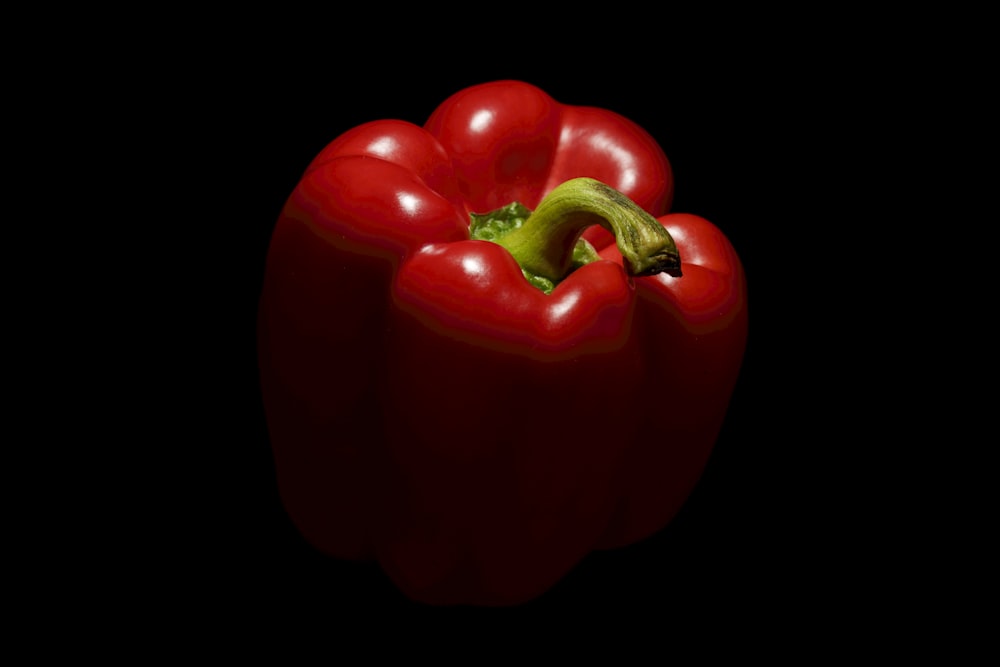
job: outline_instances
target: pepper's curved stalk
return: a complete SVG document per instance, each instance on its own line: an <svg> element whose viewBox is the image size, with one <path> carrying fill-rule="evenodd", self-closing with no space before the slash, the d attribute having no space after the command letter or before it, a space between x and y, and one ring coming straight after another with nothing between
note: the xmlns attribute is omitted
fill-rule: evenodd
<svg viewBox="0 0 1000 667"><path fill-rule="evenodd" d="M652 216L621 192L593 178L582 177L566 181L552 190L522 224L494 241L509 250L529 279L536 277L555 285L563 279L578 265L597 258L596 253L581 262L578 242L585 229L596 224L602 226L614 235L626 271L632 276L648 276L663 272L675 277L682 276L680 255L670 233Z"/></svg>

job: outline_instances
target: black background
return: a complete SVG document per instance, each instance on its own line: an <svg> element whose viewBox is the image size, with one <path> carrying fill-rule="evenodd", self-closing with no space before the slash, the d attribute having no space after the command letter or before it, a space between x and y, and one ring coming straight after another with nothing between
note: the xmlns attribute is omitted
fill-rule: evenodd
<svg viewBox="0 0 1000 667"><path fill-rule="evenodd" d="M734 42L709 25L699 23L694 37L690 26L647 27L600 49L572 39L572 48L529 50L511 36L481 42L460 36L392 38L358 28L351 40L300 41L274 34L157 71L170 82L151 102L170 112L159 121L162 153L175 156L155 190L172 204L160 241L171 253L153 326L170 342L155 349L163 383L185 387L156 406L155 425L140 432L159 436L155 459L166 480L154 493L155 519L149 545L129 552L141 571L137 585L145 602L180 599L188 613L286 615L331 619L342 615L389 614L404 621L483 619L490 623L583 616L608 620L633 611L662 620L679 617L826 632L828 616L876 619L899 592L877 505L868 502L878 459L856 467L861 425L883 407L870 395L839 390L852 376L854 354L844 341L879 337L875 324L841 317L855 288L850 268L857 259L856 246L843 240L845 220L856 230L882 207L868 199L865 168L882 157L864 138L888 127L887 112L872 100L884 98L887 78L847 64L839 48L816 48L812 35L771 30ZM626 549L592 554L542 598L514 609L432 608L404 600L374 564L343 563L319 555L296 534L278 500L256 373L255 314L270 233L284 202L310 159L337 135L369 119L399 118L420 124L445 97L468 85L507 78L533 82L561 102L612 109L644 126L665 149L675 173L674 209L709 218L728 235L746 265L751 330L744 365L723 430L703 479L678 517L658 535ZM855 53L868 36L854 35Z"/></svg>

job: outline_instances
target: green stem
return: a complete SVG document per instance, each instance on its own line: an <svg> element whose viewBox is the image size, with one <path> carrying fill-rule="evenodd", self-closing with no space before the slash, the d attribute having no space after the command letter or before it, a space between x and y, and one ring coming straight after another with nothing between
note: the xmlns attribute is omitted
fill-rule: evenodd
<svg viewBox="0 0 1000 667"><path fill-rule="evenodd" d="M557 284L575 267L574 250L584 230L594 224L602 226L614 235L626 271L632 276L648 276L663 272L675 277L681 277L681 265L678 250L669 233L657 220L622 193L593 178L575 178L562 183L549 194L520 226L495 241L509 250L527 275L540 277Z"/></svg>

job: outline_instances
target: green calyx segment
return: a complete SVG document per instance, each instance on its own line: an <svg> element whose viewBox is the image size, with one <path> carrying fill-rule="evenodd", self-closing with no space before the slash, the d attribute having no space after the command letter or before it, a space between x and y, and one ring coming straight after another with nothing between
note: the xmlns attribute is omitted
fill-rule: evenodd
<svg viewBox="0 0 1000 667"><path fill-rule="evenodd" d="M484 214L471 213L470 234L472 239L495 241L512 231L522 226L525 221L531 215L532 211L520 203L515 201L505 206Z"/></svg>
<svg viewBox="0 0 1000 667"><path fill-rule="evenodd" d="M587 227L597 224L614 234L626 271L632 276L647 276L663 273L676 277L682 276L679 252L671 236L657 220L622 193L599 181L586 177L568 180L552 190L533 212L517 201L485 214L470 214L470 236L474 239L491 241L503 246L514 256L528 281L546 293L550 293L558 283L579 267L601 258L596 251L581 235Z"/></svg>
<svg viewBox="0 0 1000 667"><path fill-rule="evenodd" d="M472 239L498 242L508 234L520 228L531 215L532 211L517 201L485 214L470 213L470 235ZM578 238L573 248L570 265L570 272L583 265L601 258L591 244L584 239ZM522 266L522 273L531 284L548 294L555 288L556 282L549 278L531 273Z"/></svg>

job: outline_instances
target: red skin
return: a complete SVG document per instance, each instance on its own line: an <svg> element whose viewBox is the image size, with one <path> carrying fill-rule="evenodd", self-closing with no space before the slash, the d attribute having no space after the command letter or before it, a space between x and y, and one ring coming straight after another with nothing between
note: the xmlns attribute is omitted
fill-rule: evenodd
<svg viewBox="0 0 1000 667"><path fill-rule="evenodd" d="M717 227L696 215L664 213L672 198L672 176L668 160L652 137L632 122L607 110L561 105L532 85L505 80L461 90L435 110L424 127L393 120L368 122L335 139L316 157L285 204L272 238L260 304L259 345L262 389L281 496L292 521L316 548L339 558L376 558L404 595L431 604L511 605L542 595L591 550L632 544L661 529L676 513L697 481L715 442L741 363L747 333L746 280L735 250ZM513 257L498 244L469 239L469 217L517 200L532 209L553 187L578 175L596 178L627 195L668 228L681 255L683 276L629 277L611 235L596 225L584 233L605 259L579 268L547 295L527 283Z"/></svg>

